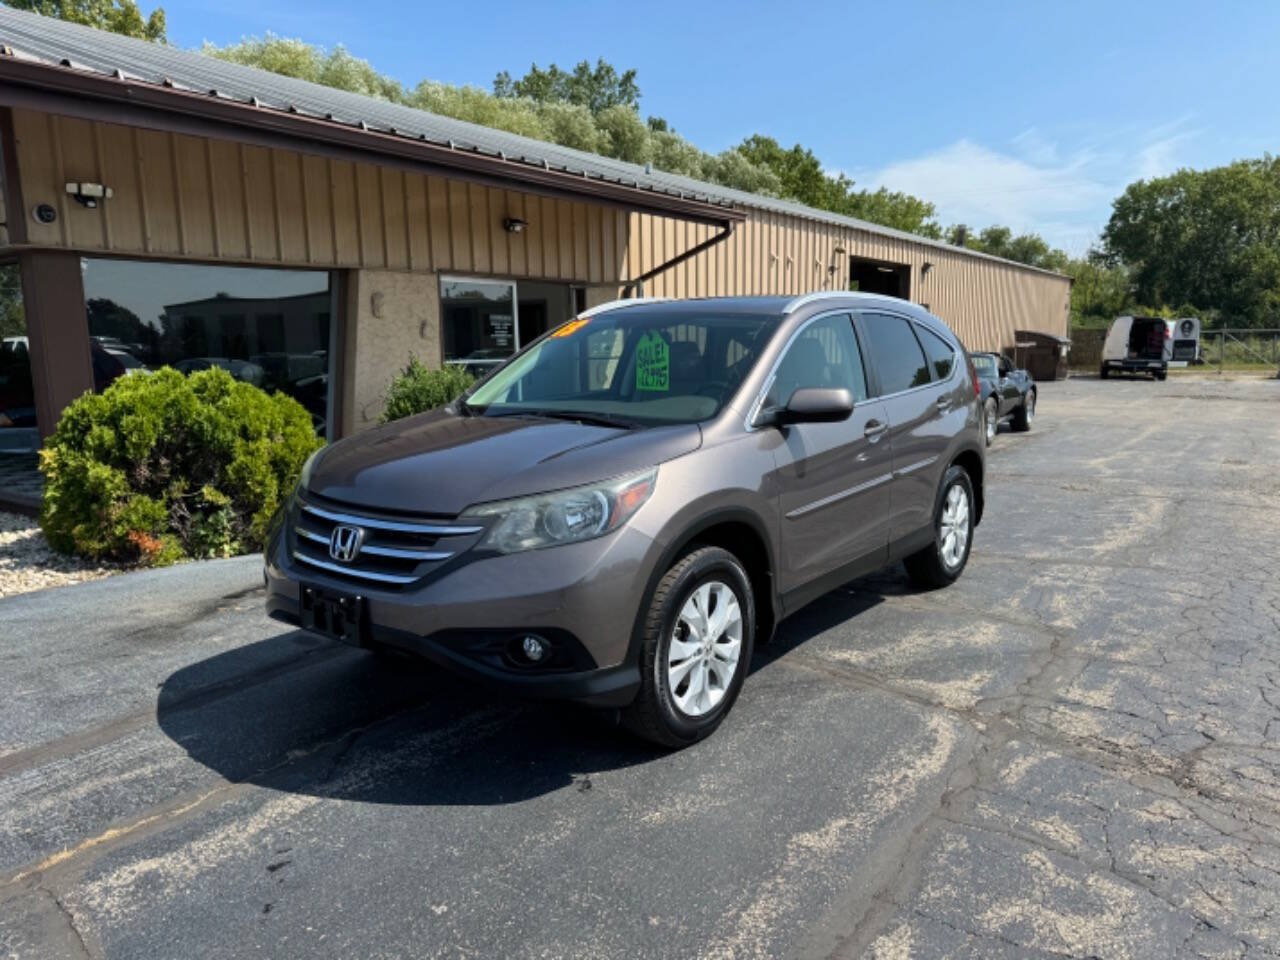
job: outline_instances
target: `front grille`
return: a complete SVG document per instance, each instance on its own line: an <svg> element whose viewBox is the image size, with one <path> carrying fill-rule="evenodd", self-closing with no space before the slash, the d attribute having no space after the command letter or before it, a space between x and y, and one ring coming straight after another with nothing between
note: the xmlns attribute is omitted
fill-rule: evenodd
<svg viewBox="0 0 1280 960"><path fill-rule="evenodd" d="M336 510L302 502L294 516L291 551L294 559L307 566L356 581L402 586L419 580L441 564L472 546L485 527L438 521L391 519ZM335 529L340 526L352 527L359 531L358 547L350 560L334 556L330 549Z"/></svg>

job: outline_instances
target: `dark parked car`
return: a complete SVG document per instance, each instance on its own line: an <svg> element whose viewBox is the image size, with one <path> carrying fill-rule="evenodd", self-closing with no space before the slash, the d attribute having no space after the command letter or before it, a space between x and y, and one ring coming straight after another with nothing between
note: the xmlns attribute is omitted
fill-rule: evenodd
<svg viewBox="0 0 1280 960"><path fill-rule="evenodd" d="M987 446L994 440L1000 422L1010 421L1013 430L1024 432L1030 429L1034 419L1037 396L1034 380L1027 371L1016 368L1007 357L994 353L981 352L969 354L979 381Z"/></svg>
<svg viewBox="0 0 1280 960"><path fill-rule="evenodd" d="M359 646L402 648L460 672L525 691L619 709L632 730L665 745L684 746L712 732L739 694L756 640L768 640L777 621L844 582L902 559L917 585L945 587L963 572L983 506L984 448L976 382L959 341L939 319L905 301L867 294L826 293L797 297L618 302L588 312L538 338L449 407L372 429L324 448L308 462L264 553L268 611L275 617Z"/></svg>

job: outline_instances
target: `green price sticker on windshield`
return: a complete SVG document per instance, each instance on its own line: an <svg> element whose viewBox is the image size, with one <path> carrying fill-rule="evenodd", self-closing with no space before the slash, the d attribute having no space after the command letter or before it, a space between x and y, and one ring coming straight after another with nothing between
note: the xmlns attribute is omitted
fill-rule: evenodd
<svg viewBox="0 0 1280 960"><path fill-rule="evenodd" d="M669 377L670 361L669 347L664 339L654 331L649 331L640 340L637 347L636 378L636 391L668 391L670 387Z"/></svg>

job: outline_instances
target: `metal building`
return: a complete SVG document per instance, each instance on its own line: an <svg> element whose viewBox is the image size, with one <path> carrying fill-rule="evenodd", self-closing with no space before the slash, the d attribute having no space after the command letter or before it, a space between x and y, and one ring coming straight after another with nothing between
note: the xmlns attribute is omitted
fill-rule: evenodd
<svg viewBox="0 0 1280 960"><path fill-rule="evenodd" d="M683 297L858 288L908 297L945 319L974 350L1012 346L1014 328L1066 334L1070 281L1067 277L781 200L753 195L176 50L0 7L1 271L24 300L26 332L8 330L0 363L0 453L10 428L48 434L70 400L138 367L170 364L185 370L220 365L241 379L293 393L331 437L374 423L389 379L413 354L429 363L461 363L481 370L572 313L641 285L645 294Z"/></svg>

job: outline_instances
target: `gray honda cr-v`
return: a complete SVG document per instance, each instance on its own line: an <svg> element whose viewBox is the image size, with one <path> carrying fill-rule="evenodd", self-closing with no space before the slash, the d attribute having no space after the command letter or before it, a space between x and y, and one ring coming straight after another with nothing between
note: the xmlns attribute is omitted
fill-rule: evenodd
<svg viewBox="0 0 1280 960"><path fill-rule="evenodd" d="M626 300L590 310L535 341L446 408L379 427L333 444L311 458L266 550L267 607L279 618L362 647L410 650L454 670L519 690L617 708L634 731L666 745L682 746L707 735L723 720L741 688L755 641L768 640L779 620L847 580L902 559L912 580L925 587L946 586L963 572L983 504L983 421L974 374L956 337L940 320L908 302L871 295L824 293L803 296L670 301Z"/></svg>

